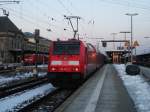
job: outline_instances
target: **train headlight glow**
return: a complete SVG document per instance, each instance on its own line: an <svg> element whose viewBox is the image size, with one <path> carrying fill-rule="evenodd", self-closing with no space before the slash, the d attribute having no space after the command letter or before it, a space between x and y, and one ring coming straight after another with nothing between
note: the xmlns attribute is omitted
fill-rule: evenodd
<svg viewBox="0 0 150 112"><path fill-rule="evenodd" d="M51 61L51 65L61 65L62 63L62 61Z"/></svg>
<svg viewBox="0 0 150 112"><path fill-rule="evenodd" d="M56 68L54 67L51 68L52 71L56 71Z"/></svg>
<svg viewBox="0 0 150 112"><path fill-rule="evenodd" d="M72 70L76 72L79 72L79 68L78 67L74 67Z"/></svg>
<svg viewBox="0 0 150 112"><path fill-rule="evenodd" d="M79 65L79 61L69 61L68 64L71 65Z"/></svg>
<svg viewBox="0 0 150 112"><path fill-rule="evenodd" d="M79 70L79 68L75 68L75 71L78 72Z"/></svg>

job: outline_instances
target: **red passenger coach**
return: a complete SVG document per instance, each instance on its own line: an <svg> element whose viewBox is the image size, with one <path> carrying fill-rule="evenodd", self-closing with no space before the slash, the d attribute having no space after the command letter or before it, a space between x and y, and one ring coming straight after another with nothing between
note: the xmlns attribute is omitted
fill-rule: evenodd
<svg viewBox="0 0 150 112"><path fill-rule="evenodd" d="M97 62L97 53L95 47L90 44L86 44L83 42L79 40L71 39L73 40L63 41L55 41L52 43L52 47L50 49L49 61L48 68L48 78L53 85L54 83L54 86L60 86L64 84L69 84L73 83L74 84L79 84L81 80L82 81L91 73L96 70L97 67L99 67L99 65Z"/></svg>
<svg viewBox="0 0 150 112"><path fill-rule="evenodd" d="M22 60L24 65L34 65L35 63L40 64L44 64L48 62L48 58L47 55L43 54L25 54L23 59Z"/></svg>

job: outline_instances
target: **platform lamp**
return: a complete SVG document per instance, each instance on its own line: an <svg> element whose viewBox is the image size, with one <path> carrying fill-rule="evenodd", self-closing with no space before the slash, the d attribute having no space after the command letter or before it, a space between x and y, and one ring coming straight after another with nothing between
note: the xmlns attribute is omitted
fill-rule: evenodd
<svg viewBox="0 0 150 112"><path fill-rule="evenodd" d="M135 16L139 14L137 13L126 13L125 15L132 17L131 18L131 49L130 47L131 51L131 64L133 61L133 47L132 49L133 45L133 18L132 20L133 16Z"/></svg>

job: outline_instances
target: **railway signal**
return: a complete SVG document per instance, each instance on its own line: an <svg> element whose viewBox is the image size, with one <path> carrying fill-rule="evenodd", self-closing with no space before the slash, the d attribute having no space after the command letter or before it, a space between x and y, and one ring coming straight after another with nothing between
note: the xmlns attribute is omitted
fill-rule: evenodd
<svg viewBox="0 0 150 112"><path fill-rule="evenodd" d="M36 43L39 43L39 37L40 33L39 29L35 29L35 39Z"/></svg>
<svg viewBox="0 0 150 112"><path fill-rule="evenodd" d="M102 46L105 47L107 47L107 43L106 42L102 42Z"/></svg>
<svg viewBox="0 0 150 112"><path fill-rule="evenodd" d="M40 34L40 30L39 29L35 29L35 35L34 39L35 38L36 45L36 49L35 53L36 51L35 55L36 53L35 61L36 59L35 64L35 69L33 69L33 72L37 78L37 62L38 48L39 38Z"/></svg>

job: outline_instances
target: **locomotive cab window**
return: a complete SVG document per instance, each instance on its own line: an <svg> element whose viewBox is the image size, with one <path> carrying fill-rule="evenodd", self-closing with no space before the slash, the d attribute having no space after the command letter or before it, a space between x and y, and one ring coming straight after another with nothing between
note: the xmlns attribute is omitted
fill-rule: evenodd
<svg viewBox="0 0 150 112"><path fill-rule="evenodd" d="M72 55L78 55L80 52L80 42L70 43L72 42L55 42L54 45L53 54L58 55L65 55L63 54Z"/></svg>

